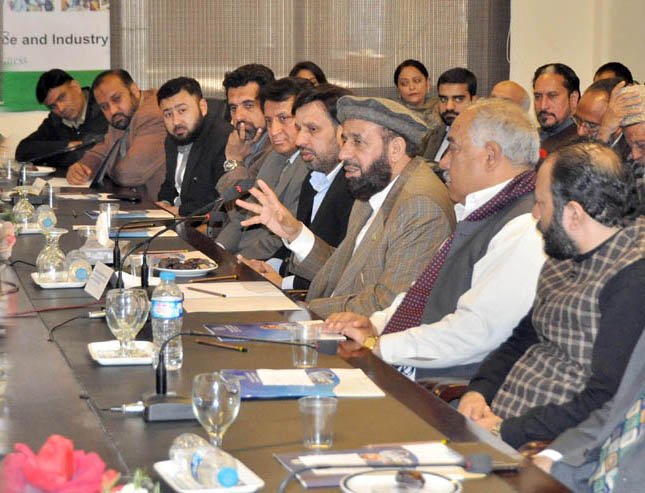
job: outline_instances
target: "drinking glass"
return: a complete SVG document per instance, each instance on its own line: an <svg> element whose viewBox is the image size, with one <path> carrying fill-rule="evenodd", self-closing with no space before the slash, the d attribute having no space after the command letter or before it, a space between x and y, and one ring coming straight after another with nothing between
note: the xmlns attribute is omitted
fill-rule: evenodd
<svg viewBox="0 0 645 493"><path fill-rule="evenodd" d="M141 309L140 317L135 326L132 338L126 340L126 353L130 356L139 356L135 354L137 352L134 343L134 339L146 323L150 309L150 302L148 298L146 289L142 288L131 288L130 291L132 291L135 296L139 298Z"/></svg>
<svg viewBox="0 0 645 493"><path fill-rule="evenodd" d="M132 289L113 289L107 292L106 299L106 318L108 326L120 345L118 356L123 357L129 356L127 349L129 341L132 341L145 322L145 318L142 323L143 314L147 306L147 302L144 304L141 296Z"/></svg>
<svg viewBox="0 0 645 493"><path fill-rule="evenodd" d="M193 413L209 435L210 442L217 447L221 447L223 437L226 431L236 418L239 411L241 394L239 380L233 376L228 376L221 372L197 374L193 380L192 399Z"/></svg>

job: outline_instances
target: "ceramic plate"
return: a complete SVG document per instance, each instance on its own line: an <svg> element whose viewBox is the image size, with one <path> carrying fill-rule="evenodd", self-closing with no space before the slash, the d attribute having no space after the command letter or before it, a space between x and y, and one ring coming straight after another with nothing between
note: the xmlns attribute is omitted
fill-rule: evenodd
<svg viewBox="0 0 645 493"><path fill-rule="evenodd" d="M191 477L177 474L178 468L176 464L172 461L162 461L154 463L154 468L159 475L177 492L182 493L250 493L255 492L264 487L264 481L240 461L236 459L236 464L240 482L238 485L226 488L205 488Z"/></svg>
<svg viewBox="0 0 645 493"><path fill-rule="evenodd" d="M375 469L350 475L342 479L340 483L341 490L346 493L394 493L400 491L408 491L408 490L396 488L395 476L399 469L395 468L392 469ZM423 475L425 482L423 488L412 490L421 493L458 493L462 491L461 485L458 481L450 479L446 477L425 471L420 471Z"/></svg>
<svg viewBox="0 0 645 493"><path fill-rule="evenodd" d="M86 281L74 282L41 282L39 279L39 273L35 272L31 273L31 277L34 282L43 289L61 289L76 288L80 288L85 287Z"/></svg>
<svg viewBox="0 0 645 493"><path fill-rule="evenodd" d="M55 172L56 170L55 168L46 166L35 166L35 169L28 168L26 172L27 176L32 177L42 177L47 176Z"/></svg>
<svg viewBox="0 0 645 493"><path fill-rule="evenodd" d="M152 342L146 341L134 341L135 349L135 355L128 357L122 357L118 355L119 343L116 339L108 341L89 343L88 348L90 355L95 361L101 365L108 366L147 365L152 365L153 346Z"/></svg>
<svg viewBox="0 0 645 493"><path fill-rule="evenodd" d="M155 267L155 270L161 272L170 272L174 273L178 277L195 277L202 276L217 269L218 265L214 262L211 263L214 264L210 267L201 269L175 269Z"/></svg>

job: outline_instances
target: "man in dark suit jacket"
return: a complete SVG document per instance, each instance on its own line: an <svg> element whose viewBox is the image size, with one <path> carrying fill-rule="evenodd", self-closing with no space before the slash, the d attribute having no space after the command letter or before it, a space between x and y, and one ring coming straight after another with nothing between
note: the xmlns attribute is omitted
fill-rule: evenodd
<svg viewBox="0 0 645 493"><path fill-rule="evenodd" d="M158 196L158 200L178 209L179 215L187 215L218 198L215 185L224 172L223 168L224 152L228 136L232 130L232 126L209 111L208 104L203 97L199 83L192 78L180 77L168 81L159 89L157 97L168 135L165 141L166 165L166 175Z"/></svg>
<svg viewBox="0 0 645 493"><path fill-rule="evenodd" d="M32 161L36 164L44 163L59 167L66 167L78 161L89 147L102 139L108 128L108 123L95 100L91 90L83 87L65 71L58 69L53 69L41 74L36 86L36 95L38 102L48 107L51 111L47 117L35 131L21 141L16 149L15 153L17 161ZM51 156L45 159L37 159L47 155Z"/></svg>
<svg viewBox="0 0 645 493"><path fill-rule="evenodd" d="M589 479L593 476L599 465L599 453L605 442L624 421L628 413L634 406L635 402L642 398L645 391L645 335L641 335L626 368L616 395L600 409L591 414L589 418L576 427L568 430L559 436L548 448L562 457L554 463L549 457L554 457L552 452L544 451L533 459L536 463L574 491L590 491ZM627 449L623 444L616 474L613 480L613 493L639 491L645 481L645 471L642 466L645 462L645 435L641 432Z"/></svg>
<svg viewBox="0 0 645 493"><path fill-rule="evenodd" d="M333 247L337 247L344 238L346 233L350 214L354 200L349 191L346 178L339 165L332 182L312 220L312 214L315 196L317 192L312 185L313 178L311 173L304 182L301 191L296 217L317 236ZM310 281L300 276L294 275L291 289L308 289ZM289 275L289 264L288 259L281 270L282 275ZM285 247L283 252L285 257L291 253ZM285 281L288 277L283 280L283 287Z"/></svg>

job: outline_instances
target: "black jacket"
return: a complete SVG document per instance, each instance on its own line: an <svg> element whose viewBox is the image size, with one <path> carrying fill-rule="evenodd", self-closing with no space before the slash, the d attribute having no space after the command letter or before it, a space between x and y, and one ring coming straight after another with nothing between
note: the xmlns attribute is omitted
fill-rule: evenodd
<svg viewBox="0 0 645 493"><path fill-rule="evenodd" d="M193 144L189 153L180 193L181 201L179 211L180 215L187 215L212 201L216 200L218 196L215 185L224 172L223 165L225 158L225 148L232 126L227 122L217 116L216 111L211 111L211 105L209 101L209 111L204 119L202 129ZM177 162L177 143L169 134L165 141L166 165L166 176L158 195L158 200L168 202L172 204L177 194L175 187L175 174Z"/></svg>
<svg viewBox="0 0 645 493"><path fill-rule="evenodd" d="M17 161L31 161L35 164L46 164L58 167L67 167L79 160L90 146L76 151L62 153L42 160L36 158L47 155L66 148L70 141L79 141L87 142L91 140L100 139L106 132L108 128L108 123L96 102L89 88L83 88L83 92L88 100L87 112L85 122L76 129L65 125L60 117L51 112L41 124L38 129L20 142L15 153Z"/></svg>

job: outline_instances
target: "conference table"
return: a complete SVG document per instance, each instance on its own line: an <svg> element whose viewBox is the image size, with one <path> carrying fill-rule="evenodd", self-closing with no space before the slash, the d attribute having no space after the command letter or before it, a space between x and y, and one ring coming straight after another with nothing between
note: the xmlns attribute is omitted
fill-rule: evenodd
<svg viewBox="0 0 645 493"><path fill-rule="evenodd" d="M0 401L0 452L7 454L15 442L24 442L36 451L52 433L72 438L77 449L97 452L110 468L120 471L126 479L141 467L162 484L162 491L174 491L154 472L153 463L168 459L168 448L176 436L187 431L206 436L197 421L145 422L140 415L126 415L108 409L140 400L142 395L154 391L155 381L152 366L99 366L88 354L88 343L113 339L104 319L87 319L86 314L102 305L80 289L41 289L32 281L33 263L44 243L43 235L20 235L14 247L10 265L2 266L0 306L4 315L0 345L0 384L5 396ZM337 354L319 354L319 368L361 368L387 395L381 398L341 398L335 420L334 451L357 448L370 444L449 440L449 445L463 453L489 452L495 455L510 451L500 440L478 428L446 404L362 348L350 342L338 344ZM303 451L300 417L296 400L243 400L238 417L224 436L223 448L249 467L266 483L263 491L274 492L287 473L272 454ZM291 347L259 342L247 342L248 352L243 353L197 344L193 337L183 337L184 361L182 369L168 373L168 389L189 397L195 374L223 369L291 368ZM532 465L524 463L517 471L498 473L463 482L463 492L561 492L567 489ZM193 227L180 228L178 237L161 237L154 241L154 250L185 248L200 250L218 263L217 275L237 274L240 280L261 280L261 278ZM204 323L226 323L286 321L294 318L294 311L250 311L235 313L191 313L184 316L184 330L200 331ZM73 224L94 224L82 211L99 209L97 200L59 200L57 206L58 226L70 230L59 242L64 252L80 247L82 240L72 228ZM121 210L151 208L155 205L121 203ZM151 340L151 330L149 321L136 339ZM286 491L305 491L296 480ZM304 309L296 313L299 319L315 316Z"/></svg>

